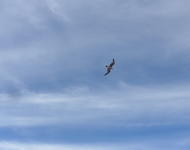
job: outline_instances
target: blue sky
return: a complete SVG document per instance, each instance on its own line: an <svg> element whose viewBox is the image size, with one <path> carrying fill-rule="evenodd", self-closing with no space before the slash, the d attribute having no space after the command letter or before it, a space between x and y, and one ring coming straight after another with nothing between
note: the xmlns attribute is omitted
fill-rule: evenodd
<svg viewBox="0 0 190 150"><path fill-rule="evenodd" d="M0 149L5 150L84 150L161 150L188 150L190 146L190 109L190 92L190 33L189 26L190 2L186 0L96 0L91 1L87 0L0 0L0 7L0 69ZM104 78L105 65L111 62L113 57L117 61L112 73Z"/></svg>

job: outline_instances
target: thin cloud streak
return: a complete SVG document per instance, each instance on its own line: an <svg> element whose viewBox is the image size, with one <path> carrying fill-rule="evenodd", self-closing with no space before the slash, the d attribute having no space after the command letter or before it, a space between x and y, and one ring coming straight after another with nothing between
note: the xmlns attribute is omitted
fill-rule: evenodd
<svg viewBox="0 0 190 150"><path fill-rule="evenodd" d="M145 140L127 141L124 143L120 142L114 143L112 141L112 144L104 143L98 144L100 143L92 144L53 144L37 143L17 142L5 141L1 141L0 144L0 148L4 150L19 150L23 149L32 150L39 150L43 149L50 150L84 150L82 149L91 150L112 150L125 149L127 148L131 150L140 150L138 149L147 150L179 150L177 149L185 150L188 148L189 144L189 137L187 136L183 138L175 138L165 139L161 139L162 142L160 142L156 140L148 139L150 140L143 139Z"/></svg>

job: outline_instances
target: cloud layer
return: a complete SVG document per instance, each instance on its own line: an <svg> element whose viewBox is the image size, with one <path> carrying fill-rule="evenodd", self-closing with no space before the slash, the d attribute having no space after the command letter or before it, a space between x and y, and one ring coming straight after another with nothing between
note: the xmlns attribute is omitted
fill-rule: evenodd
<svg viewBox="0 0 190 150"><path fill-rule="evenodd" d="M156 2L144 1L101 1L98 0L90 2L83 0L77 1L41 0L39 1L33 0L28 3L24 0L18 0L14 1L1 1L2 10L1 15L4 20L0 27L1 36L2 42L0 51L2 58L0 62L1 70L1 91L6 92L18 92L24 89L35 91L39 91L58 90L68 86L77 85L93 85L107 84L101 76L104 72L103 67L114 56L118 62L114 79L108 83L118 82L123 80L131 84L156 84L168 82L186 82L190 73L188 65L189 64L188 19L188 1L163 1L161 0Z"/></svg>
<svg viewBox="0 0 190 150"><path fill-rule="evenodd" d="M142 149L150 150L155 149L185 149L189 146L188 142L189 110L190 87L189 82L190 73L189 68L190 61L189 42L189 12L190 1L184 0L159 0L155 2L148 0L96 0L92 1L84 0L33 0L29 1L23 0L1 0L0 5L0 15L3 20L0 25L0 99L1 103L0 108L0 142L0 146L3 150L38 149L56 150L63 149L82 149L107 150L124 149L128 147L133 150ZM110 77L103 78L104 67L114 57L116 61L116 65ZM126 144L118 144L119 141L125 142L131 139L133 141ZM101 146L89 144L97 141ZM65 146L64 142L73 144ZM144 138L146 142L139 142ZM81 142L88 146L81 146ZM47 145L48 141L54 144ZM31 141L36 144L27 143ZM113 146L108 142L113 142Z"/></svg>

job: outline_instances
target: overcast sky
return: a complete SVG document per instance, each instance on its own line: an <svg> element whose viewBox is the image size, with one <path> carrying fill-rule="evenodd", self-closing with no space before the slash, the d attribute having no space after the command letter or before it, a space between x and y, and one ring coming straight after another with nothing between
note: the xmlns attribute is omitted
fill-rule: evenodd
<svg viewBox="0 0 190 150"><path fill-rule="evenodd" d="M0 7L0 102L0 149L5 150L119 150L188 150L190 146L190 50L190 0L184 0L92 0L0 0ZM105 65L111 62L114 57L116 61L113 71L108 76L104 77Z"/></svg>

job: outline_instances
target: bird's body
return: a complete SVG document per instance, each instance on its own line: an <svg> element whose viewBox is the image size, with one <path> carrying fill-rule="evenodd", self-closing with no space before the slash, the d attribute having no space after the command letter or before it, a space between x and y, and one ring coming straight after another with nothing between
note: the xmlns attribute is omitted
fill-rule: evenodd
<svg viewBox="0 0 190 150"><path fill-rule="evenodd" d="M107 72L103 75L105 76L109 74L113 68L114 63L115 65L115 60L113 59L111 64L108 66L106 65Z"/></svg>

